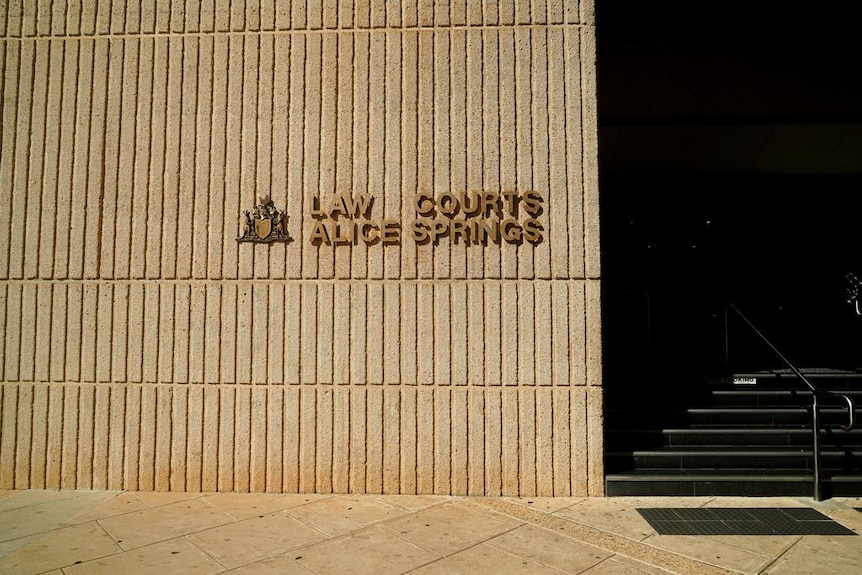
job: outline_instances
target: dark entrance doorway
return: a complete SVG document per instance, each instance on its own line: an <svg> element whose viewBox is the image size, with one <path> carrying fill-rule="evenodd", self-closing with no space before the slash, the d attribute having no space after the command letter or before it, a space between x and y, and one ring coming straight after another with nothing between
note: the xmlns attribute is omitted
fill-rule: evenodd
<svg viewBox="0 0 862 575"><path fill-rule="evenodd" d="M740 391L730 383L733 374L771 371L785 366L745 328L725 316L726 304L734 301L797 365L831 373L858 375L839 384L862 404L862 321L846 301L847 273L862 274L862 78L853 72L862 50L853 40L852 19L839 8L821 11L813 21L737 3L649 2L597 0L598 80L602 246L606 472L646 477L643 490L626 487L616 493L715 494L806 494L811 462L808 398L781 384ZM847 492L862 491L862 434L836 439L832 478L850 477ZM757 408L765 406L772 419L765 424ZM776 427L780 420L798 428L787 432Z"/></svg>
<svg viewBox="0 0 862 575"><path fill-rule="evenodd" d="M853 369L862 367L862 320L846 299L847 275L862 267L862 178L854 175L655 174L625 175L607 175L602 182L605 333L605 353L608 384L614 385L613 375L621 370L683 372L686 378L719 375L729 370L746 371L770 368L775 362L768 349L757 344L746 331L725 316L725 304L733 301L789 356L805 366Z"/></svg>
<svg viewBox="0 0 862 575"><path fill-rule="evenodd" d="M862 321L845 301L846 274L862 275L862 76L855 72L862 48L854 39L852 19L842 8L821 8L814 25L789 11L782 13L740 2L706 3L597 0L597 25L605 355L608 376L617 368L657 364L664 371L677 366L706 375L726 366L722 304L733 301L752 314L799 362L840 367L862 367ZM745 359L731 339L730 358Z"/></svg>

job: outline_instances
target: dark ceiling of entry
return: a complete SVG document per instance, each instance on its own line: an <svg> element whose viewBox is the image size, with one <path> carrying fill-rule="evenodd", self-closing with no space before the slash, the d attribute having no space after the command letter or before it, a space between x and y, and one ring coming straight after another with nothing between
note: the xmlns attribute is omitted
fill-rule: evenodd
<svg viewBox="0 0 862 575"><path fill-rule="evenodd" d="M858 71L862 55L856 20L849 12L850 3L824 2L809 4L804 11L791 9L792 4L773 2L720 2L620 0L596 0L601 164L604 174L655 172L741 174L862 174L862 74Z"/></svg>

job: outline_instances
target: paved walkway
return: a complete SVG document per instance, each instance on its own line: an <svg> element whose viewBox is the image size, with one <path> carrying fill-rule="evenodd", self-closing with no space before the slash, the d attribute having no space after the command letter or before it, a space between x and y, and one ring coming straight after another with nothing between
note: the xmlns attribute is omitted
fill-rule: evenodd
<svg viewBox="0 0 862 575"><path fill-rule="evenodd" d="M99 574L209 574L420 573L582 573L596 575L679 573L862 574L862 538L854 536L660 536L637 514L637 507L813 507L858 533L862 533L862 499L834 499L819 504L807 499L777 498L561 498L551 499L469 498L434 496L155 493L72 491L0 491L0 573Z"/></svg>

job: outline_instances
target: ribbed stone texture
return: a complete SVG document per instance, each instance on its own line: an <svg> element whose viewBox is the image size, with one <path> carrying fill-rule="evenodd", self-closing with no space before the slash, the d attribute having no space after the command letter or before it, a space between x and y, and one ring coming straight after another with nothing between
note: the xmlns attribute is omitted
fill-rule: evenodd
<svg viewBox="0 0 862 575"><path fill-rule="evenodd" d="M600 495L603 491L595 60L592 0L229 2L19 1L0 2L0 339L0 487L540 495ZM441 241L419 244L409 236L417 194L531 192L542 198L540 243ZM337 194L371 194L368 219L401 221L400 242L314 245L315 197L325 204ZM244 212L264 195L286 212L289 243L238 243Z"/></svg>

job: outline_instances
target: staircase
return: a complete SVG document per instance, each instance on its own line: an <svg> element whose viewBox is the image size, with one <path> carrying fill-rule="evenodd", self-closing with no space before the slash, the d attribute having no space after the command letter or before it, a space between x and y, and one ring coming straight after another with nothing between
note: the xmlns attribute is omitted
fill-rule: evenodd
<svg viewBox="0 0 862 575"><path fill-rule="evenodd" d="M668 394L656 401L654 393L634 391L608 392L606 399L605 441L606 495L611 496L702 496L813 496L813 466L811 396L792 375L757 373L736 376L756 379L756 384L736 385L732 378L710 381L700 392ZM862 496L862 428L847 432L840 428L847 423L847 407L838 400L821 401L821 459L824 496ZM862 373L807 375L818 388L849 395L856 404L856 420L862 422Z"/></svg>

